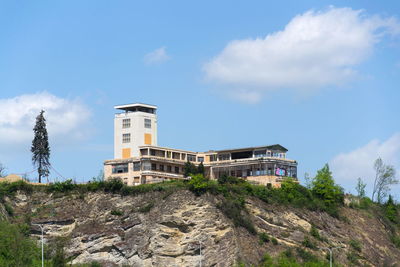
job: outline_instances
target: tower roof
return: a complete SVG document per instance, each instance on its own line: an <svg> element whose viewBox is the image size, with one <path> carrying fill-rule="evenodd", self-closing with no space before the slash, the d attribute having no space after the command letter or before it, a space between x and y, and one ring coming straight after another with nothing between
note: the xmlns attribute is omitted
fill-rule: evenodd
<svg viewBox="0 0 400 267"><path fill-rule="evenodd" d="M127 112L132 111L130 112L138 111L147 112L154 113L158 106L146 104L140 103L132 103L134 104L130 104L118 105L114 106L115 109L123 110Z"/></svg>

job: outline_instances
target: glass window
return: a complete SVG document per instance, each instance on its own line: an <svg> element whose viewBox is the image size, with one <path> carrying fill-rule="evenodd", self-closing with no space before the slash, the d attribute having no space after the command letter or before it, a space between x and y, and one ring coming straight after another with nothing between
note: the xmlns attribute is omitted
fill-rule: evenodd
<svg viewBox="0 0 400 267"><path fill-rule="evenodd" d="M197 160L199 162L204 162L204 157L198 157Z"/></svg>
<svg viewBox="0 0 400 267"><path fill-rule="evenodd" d="M154 163L152 164L151 165L151 170L155 171L156 169L156 164Z"/></svg>
<svg viewBox="0 0 400 267"><path fill-rule="evenodd" d="M128 171L128 164L118 164L120 165L116 165L112 166L112 172L113 174L120 173L127 173Z"/></svg>
<svg viewBox="0 0 400 267"><path fill-rule="evenodd" d="M217 160L217 155L213 154L215 155L210 155L210 161L212 162Z"/></svg>
<svg viewBox="0 0 400 267"><path fill-rule="evenodd" d="M175 173L179 173L179 167L176 166L175 169Z"/></svg>
<svg viewBox="0 0 400 267"><path fill-rule="evenodd" d="M148 161L144 161L146 162L143 162L142 167L143 165L143 170L151 170L151 163Z"/></svg>
<svg viewBox="0 0 400 267"><path fill-rule="evenodd" d="M151 119L144 119L144 127L147 128L151 129Z"/></svg>
<svg viewBox="0 0 400 267"><path fill-rule="evenodd" d="M267 153L266 155L266 150L258 150L260 151L255 151L254 154L255 157L258 158L262 157L266 157Z"/></svg>
<svg viewBox="0 0 400 267"><path fill-rule="evenodd" d="M159 169L160 171L164 171L164 165L159 165Z"/></svg>
<svg viewBox="0 0 400 267"><path fill-rule="evenodd" d="M130 143L131 139L131 137L130 133L126 133L122 135L122 142L125 143Z"/></svg>
<svg viewBox="0 0 400 267"><path fill-rule="evenodd" d="M196 156L194 155L187 154L187 159L188 161L192 161L192 162L196 161Z"/></svg>
<svg viewBox="0 0 400 267"><path fill-rule="evenodd" d="M134 162L133 165L133 171L140 171L140 162Z"/></svg>
<svg viewBox="0 0 400 267"><path fill-rule="evenodd" d="M127 118L129 119L123 119L122 122L122 128L130 128L131 124L131 119Z"/></svg>
<svg viewBox="0 0 400 267"><path fill-rule="evenodd" d="M220 154L219 153L218 158L219 161L228 160L230 159L230 155L228 154Z"/></svg>
<svg viewBox="0 0 400 267"><path fill-rule="evenodd" d="M172 167L171 166L167 166L167 172L172 172Z"/></svg>

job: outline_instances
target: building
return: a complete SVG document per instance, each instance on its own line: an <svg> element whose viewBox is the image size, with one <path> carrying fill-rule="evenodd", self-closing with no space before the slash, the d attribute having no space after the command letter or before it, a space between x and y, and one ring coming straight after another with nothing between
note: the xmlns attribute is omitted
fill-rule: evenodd
<svg viewBox="0 0 400 267"><path fill-rule="evenodd" d="M136 185L157 182L174 179L189 179L184 174L184 164L189 161L196 165L203 163L207 176L212 179L217 179L224 174L243 178L253 183L269 186L279 187L283 178L291 177L297 180L297 161L286 158L287 149L280 145L275 145L222 150L213 150L205 152L196 152L170 148L157 146L157 106L137 103L133 104L115 106L121 113L115 114L114 125L114 159L104 161L104 172L106 179L119 178L127 185Z"/></svg>

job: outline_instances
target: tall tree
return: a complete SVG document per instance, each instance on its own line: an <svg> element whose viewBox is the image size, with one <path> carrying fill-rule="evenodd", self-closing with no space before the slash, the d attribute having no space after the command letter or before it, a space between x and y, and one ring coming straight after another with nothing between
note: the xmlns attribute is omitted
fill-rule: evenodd
<svg viewBox="0 0 400 267"><path fill-rule="evenodd" d="M0 177L2 177L6 176L5 169L6 171L6 169L2 163L0 161Z"/></svg>
<svg viewBox="0 0 400 267"><path fill-rule="evenodd" d="M32 154L32 161L33 165L37 168L38 173L39 183L41 183L41 178L49 176L50 161L49 163L50 153L50 149L48 141L48 135L46 127L46 121L44 117L44 112L42 109L40 113L36 118L36 123L33 129L34 133L34 138L32 142L31 150Z"/></svg>
<svg viewBox="0 0 400 267"><path fill-rule="evenodd" d="M366 185L362 180L361 178L358 178L356 188L357 193L358 197L362 198L365 197L365 189Z"/></svg>
<svg viewBox="0 0 400 267"><path fill-rule="evenodd" d="M335 183L328 165L327 163L323 168L317 171L317 175L315 177L312 182L312 186L311 190L313 194L324 201L327 206L333 206L339 203L343 203L343 189Z"/></svg>
<svg viewBox="0 0 400 267"><path fill-rule="evenodd" d="M390 191L392 185L398 184L399 180L395 178L396 174L395 168L391 165L388 165L384 164L382 159L378 158L375 162L374 165L375 173L376 171L373 190L372 195L372 199L373 201L376 195L376 200L378 203L382 203L382 202L387 196Z"/></svg>
<svg viewBox="0 0 400 267"><path fill-rule="evenodd" d="M201 163L200 161L200 163L197 168L197 173L199 174L203 174L201 175L205 176L205 168L202 161Z"/></svg>

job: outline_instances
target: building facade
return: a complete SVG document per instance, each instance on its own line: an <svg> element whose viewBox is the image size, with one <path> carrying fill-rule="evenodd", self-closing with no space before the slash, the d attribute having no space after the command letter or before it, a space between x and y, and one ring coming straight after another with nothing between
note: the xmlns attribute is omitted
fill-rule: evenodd
<svg viewBox="0 0 400 267"><path fill-rule="evenodd" d="M243 178L252 183L274 187L280 187L281 181L288 176L297 180L297 161L286 158L287 149L280 145L275 145L224 150L213 150L206 152L194 152L157 146L157 125L156 106L143 104L132 104L114 107L125 112L114 115L114 159L104 161L104 172L106 179L119 178L127 185L135 185L159 182L174 179L190 179L184 176L184 165L188 161L196 165L203 163L206 174L210 179L217 179L223 175L228 175Z"/></svg>

